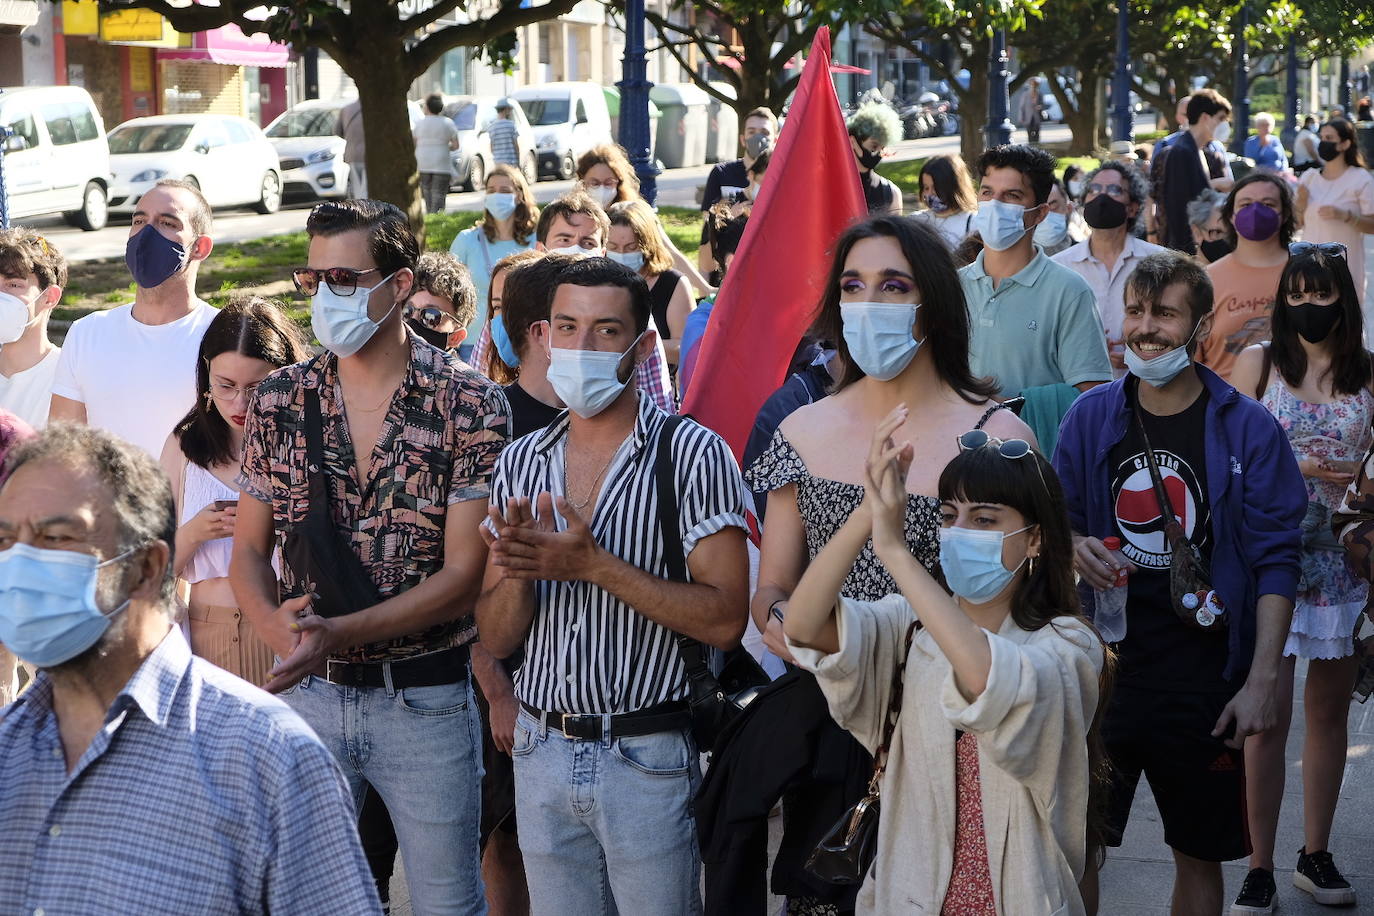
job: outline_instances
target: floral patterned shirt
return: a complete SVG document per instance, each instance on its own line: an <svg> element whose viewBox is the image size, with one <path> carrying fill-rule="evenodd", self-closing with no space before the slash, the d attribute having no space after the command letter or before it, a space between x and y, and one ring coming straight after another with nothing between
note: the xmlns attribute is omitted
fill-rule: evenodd
<svg viewBox="0 0 1374 916"><path fill-rule="evenodd" d="M308 503L304 409L306 389L318 389L321 403L324 460L332 518L344 539L350 543L384 600L414 587L443 566L447 507L467 500L487 500L495 461L510 439L510 410L502 389L445 352L428 345L411 332L411 361L407 375L393 396L371 456L372 476L362 483L344 413L335 357L331 352L274 372L260 385L247 423L242 471L238 481L241 491L271 506L278 546L283 546L288 529L305 520ZM471 627L456 619L415 634L351 649L339 657L350 662L392 661L460 645L472 638ZM303 595L308 587L288 564L282 563L282 599Z"/></svg>

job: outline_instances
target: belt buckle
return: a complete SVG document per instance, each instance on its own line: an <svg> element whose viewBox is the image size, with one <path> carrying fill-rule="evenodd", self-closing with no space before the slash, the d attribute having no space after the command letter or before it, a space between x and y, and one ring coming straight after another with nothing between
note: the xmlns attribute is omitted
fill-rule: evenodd
<svg viewBox="0 0 1374 916"><path fill-rule="evenodd" d="M325 680L340 686L353 686L353 679L347 676L350 672L351 664L343 661L327 658Z"/></svg>
<svg viewBox="0 0 1374 916"><path fill-rule="evenodd" d="M600 740L602 736L601 731L602 716L589 714L564 714L562 721L562 731L566 737L587 740Z"/></svg>

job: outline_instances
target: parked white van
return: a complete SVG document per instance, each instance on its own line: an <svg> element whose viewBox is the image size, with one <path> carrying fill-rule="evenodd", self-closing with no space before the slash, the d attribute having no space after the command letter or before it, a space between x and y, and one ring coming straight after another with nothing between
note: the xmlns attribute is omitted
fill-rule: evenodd
<svg viewBox="0 0 1374 916"><path fill-rule="evenodd" d="M609 114L603 88L593 82L558 82L516 90L510 96L519 102L535 132L539 175L565 179L573 177L577 158L593 146L614 142Z"/></svg>
<svg viewBox="0 0 1374 916"><path fill-rule="evenodd" d="M102 119L90 95L83 88L66 86L0 88L0 126L8 128L4 165L10 220L61 212L69 224L91 231L102 229L107 221L108 186L111 177L109 151Z"/></svg>

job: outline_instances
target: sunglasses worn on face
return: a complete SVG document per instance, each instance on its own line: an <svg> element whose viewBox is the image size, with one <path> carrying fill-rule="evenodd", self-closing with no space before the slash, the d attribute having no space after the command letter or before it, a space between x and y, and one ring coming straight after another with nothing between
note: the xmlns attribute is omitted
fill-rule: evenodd
<svg viewBox="0 0 1374 916"><path fill-rule="evenodd" d="M1289 254L1294 257L1303 255L1315 251L1328 257L1339 258L1343 260L1347 259L1347 249L1344 244L1331 242L1323 242L1319 243L1302 241L1289 244Z"/></svg>
<svg viewBox="0 0 1374 916"><path fill-rule="evenodd" d="M402 309L404 318L414 320L429 330L450 333L456 328L457 322L452 316L436 307L430 307L418 308L408 303Z"/></svg>
<svg viewBox="0 0 1374 916"><path fill-rule="evenodd" d="M1090 194L1106 193L1110 196L1118 197L1125 195L1125 190L1121 185L1117 184L1102 185L1097 183L1089 184L1087 189Z"/></svg>
<svg viewBox="0 0 1374 916"><path fill-rule="evenodd" d="M337 295L346 296L352 295L357 289L359 280L362 276L379 271L379 268L360 270L342 267L319 269L301 267L293 270L292 278L298 292L307 296L314 296L318 291L321 281L327 284L328 288Z"/></svg>

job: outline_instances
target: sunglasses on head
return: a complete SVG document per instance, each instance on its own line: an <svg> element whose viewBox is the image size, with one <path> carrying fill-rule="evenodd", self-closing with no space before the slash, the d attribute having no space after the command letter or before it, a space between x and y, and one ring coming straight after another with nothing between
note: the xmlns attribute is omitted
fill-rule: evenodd
<svg viewBox="0 0 1374 916"><path fill-rule="evenodd" d="M402 308L403 317L417 322L427 329L442 332L450 332L455 328L457 323L453 316L433 306L418 308L411 304L407 303Z"/></svg>
<svg viewBox="0 0 1374 916"><path fill-rule="evenodd" d="M992 445L997 447L1002 457L1010 459L1018 459L1026 457L1031 452L1031 445L1023 439L1012 439L1004 440L990 436L984 429L973 429L956 438L961 451L972 451Z"/></svg>
<svg viewBox="0 0 1374 916"><path fill-rule="evenodd" d="M320 269L303 267L292 270L292 278L297 291L306 296L314 296L318 291L322 280L335 295L347 296L351 295L356 291L360 277L379 271L379 267L361 270L343 267Z"/></svg>
<svg viewBox="0 0 1374 916"><path fill-rule="evenodd" d="M1344 244L1331 242L1316 242L1301 241L1291 243L1288 248L1290 256L1296 257L1313 252L1317 252L1328 257L1339 258L1343 260L1347 259L1347 249Z"/></svg>

